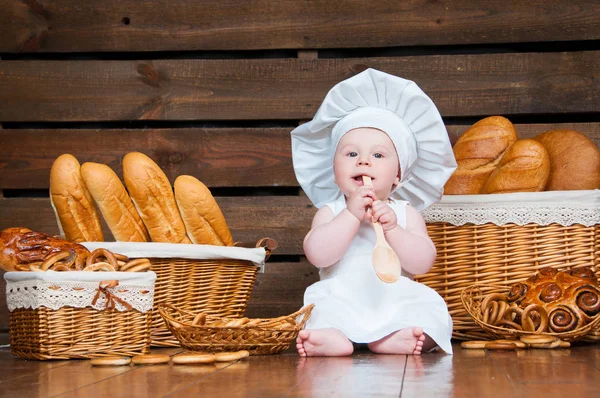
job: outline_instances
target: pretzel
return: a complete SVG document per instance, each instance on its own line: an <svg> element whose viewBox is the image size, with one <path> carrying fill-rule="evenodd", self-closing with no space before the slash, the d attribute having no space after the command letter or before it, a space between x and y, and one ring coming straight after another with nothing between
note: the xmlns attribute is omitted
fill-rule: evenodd
<svg viewBox="0 0 600 398"><path fill-rule="evenodd" d="M95 263L97 259L102 255L112 267L115 271L117 268L117 261L113 253L106 249L98 248L90 253L86 260L86 268Z"/></svg>
<svg viewBox="0 0 600 398"><path fill-rule="evenodd" d="M137 355L132 358L132 363L136 365L155 364L161 364L168 363L171 359L169 355L161 354L148 354L146 355Z"/></svg>
<svg viewBox="0 0 600 398"><path fill-rule="evenodd" d="M108 357L94 358L90 360L91 365L98 366L119 366L128 365L132 362L130 357L110 356Z"/></svg>
<svg viewBox="0 0 600 398"><path fill-rule="evenodd" d="M56 253L49 256L45 259L40 267L41 270L45 271L49 269L52 265L59 261L70 257L72 252L68 251L62 251Z"/></svg>
<svg viewBox="0 0 600 398"><path fill-rule="evenodd" d="M121 261L125 262L129 261L129 258L125 255L117 253L112 253L117 261Z"/></svg>
<svg viewBox="0 0 600 398"><path fill-rule="evenodd" d="M150 269L151 265L150 261L148 259L144 258L140 258L138 259L130 260L122 266L121 266L119 270L122 271L134 272L144 270Z"/></svg>
<svg viewBox="0 0 600 398"><path fill-rule="evenodd" d="M515 345L517 349L518 348L527 348L528 345L522 341L518 340L500 339L496 340L493 342L500 343L510 343Z"/></svg>
<svg viewBox="0 0 600 398"><path fill-rule="evenodd" d="M551 342L547 343L531 343L529 346L532 348L553 349L559 347L561 343L561 340L557 338L557 339Z"/></svg>
<svg viewBox="0 0 600 398"><path fill-rule="evenodd" d="M518 346L512 342L499 342L493 341L491 342L490 342L485 345L485 349L496 350L515 350Z"/></svg>
<svg viewBox="0 0 600 398"><path fill-rule="evenodd" d="M531 304L524 309L521 317L522 325L524 330L530 331L534 331L539 333L547 330L548 324L548 315L545 309L541 306L537 304ZM536 328L529 316L531 311L537 312L540 316L540 323L537 329Z"/></svg>
<svg viewBox="0 0 600 398"><path fill-rule="evenodd" d="M557 340L561 341L560 340L553 336L549 335L537 335L533 334L535 335L521 335L519 340L527 344L540 344L551 343Z"/></svg>
<svg viewBox="0 0 600 398"><path fill-rule="evenodd" d="M239 360L245 358L249 356L249 352L245 350L239 350L241 351L233 352L223 352L215 354L215 361L218 362L230 362Z"/></svg>
<svg viewBox="0 0 600 398"><path fill-rule="evenodd" d="M189 353L185 354L175 355L172 359L173 364L201 364L214 363L216 358L214 354Z"/></svg>
<svg viewBox="0 0 600 398"><path fill-rule="evenodd" d="M89 253L81 253L75 260L75 270L81 271L84 267L86 263L87 258L89 257Z"/></svg>
<svg viewBox="0 0 600 398"><path fill-rule="evenodd" d="M149 270L151 268L151 264L149 260L145 259L147 260L145 262L134 266L127 269L128 272L140 272Z"/></svg>
<svg viewBox="0 0 600 398"><path fill-rule="evenodd" d="M84 268L83 271L103 271L114 272L115 268L110 264L106 262L99 262L92 265L89 265Z"/></svg>
<svg viewBox="0 0 600 398"><path fill-rule="evenodd" d="M71 270L68 266L56 263L50 268L50 269L54 271L69 271Z"/></svg>
<svg viewBox="0 0 600 398"><path fill-rule="evenodd" d="M484 349L487 343L488 345L489 341L471 340L473 341L465 341L461 343L461 347L465 349Z"/></svg>

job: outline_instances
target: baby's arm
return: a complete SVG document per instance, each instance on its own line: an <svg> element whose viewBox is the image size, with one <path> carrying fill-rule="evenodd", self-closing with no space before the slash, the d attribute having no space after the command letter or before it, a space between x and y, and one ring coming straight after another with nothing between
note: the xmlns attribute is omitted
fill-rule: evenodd
<svg viewBox="0 0 600 398"><path fill-rule="evenodd" d="M307 258L314 266L321 268L330 266L339 260L347 250L353 238L357 232L360 226L360 221L347 209L342 210L335 218L332 211L329 207L325 206L318 210L313 220L311 229L304 239L304 251Z"/></svg>
<svg viewBox="0 0 600 398"><path fill-rule="evenodd" d="M429 271L435 262L436 254L436 248L432 241L428 235L425 222L419 212L411 206L407 204L406 209L407 228L405 229L398 225L385 233L386 239L390 245L397 254L400 260L403 270L414 275L423 274Z"/></svg>

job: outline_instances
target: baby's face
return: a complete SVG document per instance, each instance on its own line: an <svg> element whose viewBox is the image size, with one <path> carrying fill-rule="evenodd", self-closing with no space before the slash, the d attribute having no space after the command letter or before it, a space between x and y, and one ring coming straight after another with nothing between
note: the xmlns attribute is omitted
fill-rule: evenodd
<svg viewBox="0 0 600 398"><path fill-rule="evenodd" d="M381 200L386 200L394 187L399 183L399 160L393 143L387 134L378 129L368 128L357 128L346 133L341 139L336 149L334 157L334 166L335 182L346 197L363 185L362 175L371 177L377 198Z"/></svg>

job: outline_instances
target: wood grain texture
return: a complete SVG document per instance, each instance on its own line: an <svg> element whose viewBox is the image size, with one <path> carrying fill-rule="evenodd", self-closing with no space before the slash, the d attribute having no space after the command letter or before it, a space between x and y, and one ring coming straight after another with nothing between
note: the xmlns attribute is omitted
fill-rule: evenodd
<svg viewBox="0 0 600 398"><path fill-rule="evenodd" d="M589 40L600 39L600 5L594 0L571 2L556 0L534 0L525 2L517 0L474 2L470 0L455 0L450 5L445 2L412 0L399 2L391 0L373 2L369 0L331 1L261 0L249 2L241 0L214 0L210 1L178 0L169 1L127 0L116 2L109 0L97 0L82 7L78 1L0 0L0 52L166 51L349 48L430 45L444 45Z"/></svg>
<svg viewBox="0 0 600 398"><path fill-rule="evenodd" d="M597 112L600 101L600 82L595 71L600 69L600 51L552 53L524 53L331 59L187 60L93 61L1 61L0 69L0 122L15 121L192 120L312 119L326 92L337 83L370 67L413 80L430 96L444 117L501 114L505 116L531 114Z"/></svg>
<svg viewBox="0 0 600 398"><path fill-rule="evenodd" d="M0 129L0 189L47 189L49 185L49 174L53 161L62 153L72 153L82 164L87 161L107 164L122 178L121 160L126 154L134 149L150 156L165 172L172 184L177 176L184 174L193 175L210 187L298 187L292 166L290 132L293 128L218 128L196 129L146 129L142 130L124 129L57 129L53 130L35 129ZM565 123L561 124L516 124L519 138L530 138L540 133L553 129L572 129L584 133L600 147L600 123ZM452 143L470 126L466 125L449 125L447 129Z"/></svg>

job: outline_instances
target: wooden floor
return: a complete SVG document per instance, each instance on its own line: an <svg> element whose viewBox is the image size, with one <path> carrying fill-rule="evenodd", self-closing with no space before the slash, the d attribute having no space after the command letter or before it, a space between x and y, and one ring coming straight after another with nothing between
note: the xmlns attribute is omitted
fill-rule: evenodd
<svg viewBox="0 0 600 398"><path fill-rule="evenodd" d="M375 355L365 351L357 351L352 357L338 358L300 358L292 351L270 356L253 356L242 361L218 366L210 365L192 366L156 365L152 366L92 367L87 360L52 361L27 361L13 356L5 346L0 349L0 397L165 397L306 397L400 397L528 397L597 397L600 390L600 345L589 345L557 350L522 350L514 352L473 350L464 350L456 343L454 356L438 353L419 356L389 355ZM161 352L173 355L181 349L152 349L156 353Z"/></svg>

